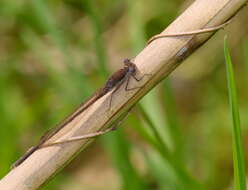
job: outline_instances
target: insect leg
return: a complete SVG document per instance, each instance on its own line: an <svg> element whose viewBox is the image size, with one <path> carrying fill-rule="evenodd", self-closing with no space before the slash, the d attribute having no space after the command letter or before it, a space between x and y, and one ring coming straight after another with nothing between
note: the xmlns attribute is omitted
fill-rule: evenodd
<svg viewBox="0 0 248 190"><path fill-rule="evenodd" d="M133 73L129 78L125 88L126 91L129 91L142 88L144 85L131 88L128 88L130 77L131 79L131 76L138 82L142 80L145 76L150 76L153 74L145 74L140 78L138 79Z"/></svg>

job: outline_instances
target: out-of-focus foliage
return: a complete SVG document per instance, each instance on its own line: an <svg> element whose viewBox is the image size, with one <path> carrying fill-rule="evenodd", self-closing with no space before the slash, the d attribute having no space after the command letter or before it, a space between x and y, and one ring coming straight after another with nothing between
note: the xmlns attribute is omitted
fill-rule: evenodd
<svg viewBox="0 0 248 190"><path fill-rule="evenodd" d="M35 144L43 133L64 118L77 105L102 85L110 72L122 67L122 60L127 57L132 58L144 47L147 39L153 35L159 33L191 3L180 0L173 1L151 0L99 0L95 1L87 0L64 0L60 1L38 0L29 1L13 0L1 0L0 5L0 114L1 121L0 134L0 172L1 178L8 172L10 165L30 147ZM230 188L233 184L232 157L232 124L229 113L224 60L222 44L224 34L228 33L231 47L238 94L245 149L247 149L248 141L247 130L248 120L247 85L248 61L247 8L244 9L225 30L218 33L193 55L189 58L165 81L144 98L142 102L118 131L108 135L95 143L82 153L50 182L43 189L75 190L80 189L173 189L206 189L217 190Z"/></svg>

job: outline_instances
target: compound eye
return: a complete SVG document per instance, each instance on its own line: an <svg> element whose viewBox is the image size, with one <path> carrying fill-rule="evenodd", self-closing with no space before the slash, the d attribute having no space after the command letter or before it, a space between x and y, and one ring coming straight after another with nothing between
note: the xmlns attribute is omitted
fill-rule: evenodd
<svg viewBox="0 0 248 190"><path fill-rule="evenodd" d="M129 64L130 63L130 59L126 58L127 59L123 59L125 60L123 61L125 65Z"/></svg>

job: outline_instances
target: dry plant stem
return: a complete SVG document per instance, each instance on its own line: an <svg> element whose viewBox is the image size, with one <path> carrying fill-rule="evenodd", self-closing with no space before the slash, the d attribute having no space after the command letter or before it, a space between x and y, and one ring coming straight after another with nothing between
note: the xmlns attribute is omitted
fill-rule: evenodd
<svg viewBox="0 0 248 190"><path fill-rule="evenodd" d="M229 24L231 20L230 20L225 23L218 26L192 31L179 33L171 34L159 34L154 36L150 39L148 40L147 44L149 44L155 40L162 38L171 37L175 37L186 36L195 34L199 34L217 31L217 30L222 29ZM39 144L35 150L32 153L38 149L40 148L44 148L50 146L56 145L73 142L81 140L100 136L101 135L105 134L111 131L113 131L113 129L109 128L108 129L101 131L83 135L82 136L78 136L72 137L68 139L60 141L47 144ZM76 112L71 115L70 120L60 127L54 132L58 132L61 128L62 127L63 127L71 121L76 118L78 114L87 109L91 104L87 104L87 101L86 103L86 107L83 103L83 108ZM137 81L138 81L142 80L144 76L152 76L149 74L145 74L139 79L137 79L134 74L131 75L129 74L130 77L127 80L125 89L126 91L133 90L143 87L134 87L130 89L126 87L128 87L129 81L131 76ZM122 80L116 87L114 91L111 94L109 109L111 109L111 104L114 93L121 87L125 81L126 80ZM113 85L112 84L110 89L105 90L106 92L103 91L106 87L101 91L100 92L98 96L96 95L93 100L94 101L105 95L111 89ZM19 165L18 161L22 161L20 164L24 161L26 161L22 158L19 160L17 160L18 165L16 163L12 166L16 167ZM128 60L130 59L126 59L126 60L134 65L136 65ZM23 158L26 158L25 154ZM85 110L84 108L85 106L86 108ZM48 139L43 139L45 140L47 140ZM29 149L28 154L30 151ZM118 70L117 73L119 73ZM43 142L44 141L40 142L43 143Z"/></svg>
<svg viewBox="0 0 248 190"><path fill-rule="evenodd" d="M225 23L218 26L213 27L209 28L192 31L179 33L171 34L159 34L152 37L148 40L147 45L154 41L155 40L162 38L171 37L175 37L186 36L195 34L199 34L217 31L217 30L222 29L229 24L231 20L230 20ZM109 132L113 131L114 128L115 130L117 126L113 128L109 128L105 130L79 136L72 137L68 139L60 141L42 145L39 146L36 150L40 148L43 148L56 145L73 142L90 138L99 137L97 136L103 135ZM111 109L111 104L114 93L122 86L125 81L124 79L120 84L116 86L115 90L112 92L110 100L109 109ZM127 81L125 89L126 91L133 90L143 87L136 87L130 88L132 89L127 88L129 83L130 77L129 77ZM77 116L77 113L81 114L79 113L81 112L77 112L72 114L73 118L69 121L71 121ZM133 77L136 81L139 81L143 79L143 75L141 78L142 79L137 79L134 74ZM106 93L103 93L98 96L101 97L107 93L107 90ZM152 76L149 74L144 74L144 76ZM97 100L98 98L99 97L94 98ZM13 167L15 167L19 165L20 164L17 165ZM23 158L19 159L22 160L22 159ZM19 161L18 159L17 163Z"/></svg>
<svg viewBox="0 0 248 190"><path fill-rule="evenodd" d="M61 130L45 143L46 144L63 140L76 136L97 132L105 128L121 114L126 111L160 81L175 69L179 64L182 61L210 38L212 34L207 33L205 34L183 37L163 38L163 40L157 40L150 44L138 54L134 61L137 67L139 72L137 76L142 76L147 73L152 74L152 77L145 77L142 81L138 82L133 79L130 80L130 87L145 85L143 88L126 92L123 85L116 93L112 103L111 110L107 112L109 100L111 93L106 95L94 103L87 111L80 114L78 118ZM63 144L40 149L36 151L23 163L18 167L10 171L0 182L0 189L9 190L32 190L37 189L59 170L76 154L90 142L89 139L75 142ZM184 31L193 31L220 25L228 20L236 14L242 6L246 4L247 0L197 0L174 21L162 34L171 33L178 33Z"/></svg>

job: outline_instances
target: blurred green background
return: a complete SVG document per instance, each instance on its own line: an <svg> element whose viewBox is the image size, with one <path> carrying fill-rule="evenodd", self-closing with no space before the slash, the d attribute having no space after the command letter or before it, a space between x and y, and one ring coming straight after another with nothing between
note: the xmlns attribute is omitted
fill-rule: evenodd
<svg viewBox="0 0 248 190"><path fill-rule="evenodd" d="M247 161L248 133L248 116L247 88L248 76L248 28L247 21L248 11L245 7L224 31L220 31L215 35L202 47L189 58L165 80L146 96L117 131L99 138L84 151L77 156L68 166L41 189L50 190L72 190L87 189L91 190L114 189L134 190L139 189L176 189L207 189L216 190L229 189L233 183L232 154L232 122L230 117L227 91L223 49L223 37L227 33L229 41L234 67L237 85L241 118L242 132L244 138L245 156ZM2 178L9 170L10 165L16 160L30 147L36 144L44 132L60 121L72 111L74 107L84 100L103 84L110 73L122 67L122 59L131 58L144 48L146 42L151 36L160 32L180 14L192 2L180 0L125 0L98 0L94 1L86 0L35 0L31 1L15 0L0 0L0 116L1 120L0 133L0 174Z"/></svg>

